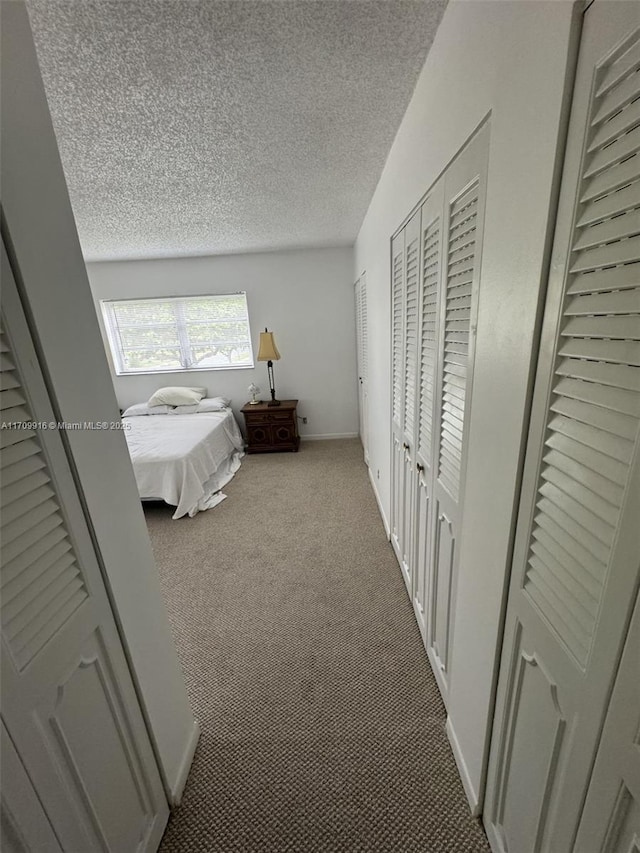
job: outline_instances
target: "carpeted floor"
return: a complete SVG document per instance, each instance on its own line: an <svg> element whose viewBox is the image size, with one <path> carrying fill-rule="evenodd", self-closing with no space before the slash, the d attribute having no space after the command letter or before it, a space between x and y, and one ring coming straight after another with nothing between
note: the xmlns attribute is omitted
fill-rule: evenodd
<svg viewBox="0 0 640 853"><path fill-rule="evenodd" d="M226 487L227 501L193 519L171 520L171 509L155 505L145 511L190 698L203 732L181 806L172 816L161 847L162 853L365 853L485 853L489 848L479 823L471 818L444 729L445 715L391 546L387 543L357 439L304 443L299 453L247 456L234 480Z"/></svg>

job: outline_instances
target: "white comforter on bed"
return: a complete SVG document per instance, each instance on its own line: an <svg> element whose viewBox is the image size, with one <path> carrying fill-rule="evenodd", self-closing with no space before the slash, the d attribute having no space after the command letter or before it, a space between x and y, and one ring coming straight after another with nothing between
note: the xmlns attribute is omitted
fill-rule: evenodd
<svg viewBox="0 0 640 853"><path fill-rule="evenodd" d="M132 461L140 498L157 498L177 507L173 518L177 519L186 514L191 516L214 505L225 497L216 494L229 481L240 466L244 443L236 421L230 409L217 412L180 415L125 417L128 428L124 430Z"/></svg>

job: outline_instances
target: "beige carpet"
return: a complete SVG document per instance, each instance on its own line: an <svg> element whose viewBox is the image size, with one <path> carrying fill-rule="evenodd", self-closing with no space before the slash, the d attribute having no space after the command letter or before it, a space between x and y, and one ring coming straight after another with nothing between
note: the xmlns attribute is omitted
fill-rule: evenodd
<svg viewBox="0 0 640 853"><path fill-rule="evenodd" d="M366 851L370 853L484 853L489 850L480 823L471 819L444 729L445 715L394 556L384 533L357 440L303 443L299 454L251 455L225 490L228 500L195 518L172 521L170 508L155 505L145 511L178 648L194 710L203 730L181 807L173 813L161 847L162 853L267 853L322 853Z"/></svg>

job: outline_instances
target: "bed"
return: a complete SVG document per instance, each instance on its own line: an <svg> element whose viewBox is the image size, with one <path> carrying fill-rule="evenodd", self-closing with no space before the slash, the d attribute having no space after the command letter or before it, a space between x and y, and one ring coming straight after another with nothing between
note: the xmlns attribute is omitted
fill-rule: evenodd
<svg viewBox="0 0 640 853"><path fill-rule="evenodd" d="M212 508L226 497L219 490L229 482L240 466L244 444L238 425L229 407L218 411L193 413L138 416L123 414L124 430L141 499L162 500L176 508L173 518L177 519L186 515L193 517L197 512Z"/></svg>

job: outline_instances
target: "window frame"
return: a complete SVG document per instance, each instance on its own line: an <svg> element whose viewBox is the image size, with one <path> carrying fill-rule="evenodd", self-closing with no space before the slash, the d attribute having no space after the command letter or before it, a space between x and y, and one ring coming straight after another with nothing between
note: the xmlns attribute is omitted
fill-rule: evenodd
<svg viewBox="0 0 640 853"><path fill-rule="evenodd" d="M247 294L245 290L224 293L214 293L144 297L109 298L100 300L101 312L114 370L117 376L128 376L149 374L182 373L196 371L247 370L255 368ZM246 314L247 338L250 363L209 366L193 366L129 369L125 368L125 357L126 349L122 344L119 328L113 306L129 302L172 302L183 303L191 300L216 299L243 296ZM177 334L175 346L169 344L166 348L177 348L180 353L180 358L184 362L189 349L195 345L187 338L186 323L183 327L177 326Z"/></svg>

